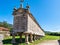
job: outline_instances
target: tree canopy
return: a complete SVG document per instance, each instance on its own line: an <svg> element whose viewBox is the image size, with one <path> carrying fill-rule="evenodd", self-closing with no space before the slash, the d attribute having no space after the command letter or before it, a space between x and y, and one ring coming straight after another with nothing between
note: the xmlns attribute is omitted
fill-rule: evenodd
<svg viewBox="0 0 60 45"><path fill-rule="evenodd" d="M5 21L1 22L0 23L0 27L2 27L9 28L11 31L12 27L12 24L10 24Z"/></svg>

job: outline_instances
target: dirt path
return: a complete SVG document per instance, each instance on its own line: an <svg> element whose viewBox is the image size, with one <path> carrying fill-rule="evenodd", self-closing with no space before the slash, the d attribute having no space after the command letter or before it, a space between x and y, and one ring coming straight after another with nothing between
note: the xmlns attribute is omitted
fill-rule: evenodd
<svg viewBox="0 0 60 45"><path fill-rule="evenodd" d="M59 45L59 42L56 40L47 40L49 41L44 41L36 45Z"/></svg>

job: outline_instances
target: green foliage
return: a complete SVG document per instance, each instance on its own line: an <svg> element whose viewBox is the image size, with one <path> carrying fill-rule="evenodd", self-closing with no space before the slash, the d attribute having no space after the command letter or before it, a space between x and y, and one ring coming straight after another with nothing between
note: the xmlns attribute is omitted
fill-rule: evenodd
<svg viewBox="0 0 60 45"><path fill-rule="evenodd" d="M12 24L10 24L5 21L1 22L0 23L0 27L10 28L8 29L12 30Z"/></svg>
<svg viewBox="0 0 60 45"><path fill-rule="evenodd" d="M53 32L45 31L45 34L48 35L56 36L60 36L60 33L58 32Z"/></svg>

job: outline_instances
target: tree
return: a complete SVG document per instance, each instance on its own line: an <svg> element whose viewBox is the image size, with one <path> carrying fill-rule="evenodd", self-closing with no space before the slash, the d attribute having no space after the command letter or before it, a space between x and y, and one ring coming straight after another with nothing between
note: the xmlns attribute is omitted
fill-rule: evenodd
<svg viewBox="0 0 60 45"><path fill-rule="evenodd" d="M10 24L5 21L1 22L0 23L0 27L2 27L9 28L11 31L12 27L12 24Z"/></svg>

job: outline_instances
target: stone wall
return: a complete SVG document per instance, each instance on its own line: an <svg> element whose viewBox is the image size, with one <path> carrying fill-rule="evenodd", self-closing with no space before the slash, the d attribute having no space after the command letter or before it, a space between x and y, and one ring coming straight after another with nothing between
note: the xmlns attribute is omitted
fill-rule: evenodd
<svg viewBox="0 0 60 45"><path fill-rule="evenodd" d="M26 20L27 17L25 15L21 14L17 15L15 15L14 18L13 30L17 32L23 32L27 30L27 18Z"/></svg>
<svg viewBox="0 0 60 45"><path fill-rule="evenodd" d="M40 27L36 24L32 18L28 15L28 32L33 33L31 34L43 35L44 35L44 33Z"/></svg>
<svg viewBox="0 0 60 45"><path fill-rule="evenodd" d="M0 34L3 34L5 36L3 37L10 36L10 32L8 31L0 31Z"/></svg>
<svg viewBox="0 0 60 45"><path fill-rule="evenodd" d="M13 30L16 32L21 32L34 34L39 35L43 35L44 36L45 35L41 28L37 25L35 21L27 14L22 15L24 14L18 14L14 16L14 17Z"/></svg>

